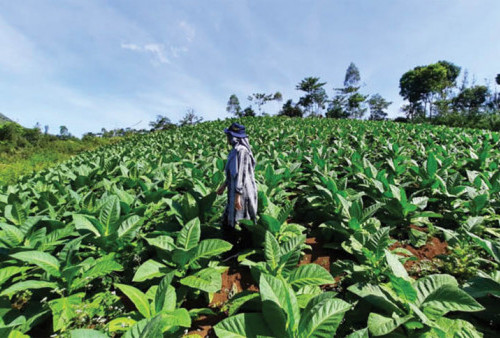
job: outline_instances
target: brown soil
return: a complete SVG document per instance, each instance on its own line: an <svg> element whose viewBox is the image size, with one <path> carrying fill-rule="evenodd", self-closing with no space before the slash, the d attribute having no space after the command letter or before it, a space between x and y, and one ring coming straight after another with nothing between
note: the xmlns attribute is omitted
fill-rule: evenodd
<svg viewBox="0 0 500 338"><path fill-rule="evenodd" d="M315 237L311 237L306 239L306 244L311 246L311 253L306 253L302 258L299 263L299 265L314 263L319 265L329 271L331 264L337 260L351 258L343 251L325 248L323 248L324 243L323 243Z"/></svg>
<svg viewBox="0 0 500 338"><path fill-rule="evenodd" d="M220 291L214 294L213 298L209 305L211 307L220 307L230 298L229 295L231 293L235 294L240 292L244 290L255 291L259 290L254 281L251 275L248 267L244 266L236 265L231 267L222 274L222 286Z"/></svg>
<svg viewBox="0 0 500 338"><path fill-rule="evenodd" d="M193 321L190 330L187 334L190 335L198 335L202 338L209 337L216 337L213 327L215 325L227 316L222 315L218 315L206 316L202 315L197 319Z"/></svg>
<svg viewBox="0 0 500 338"><path fill-rule="evenodd" d="M222 286L220 291L214 294L212 300L208 306L212 308L216 308L220 309L229 299L230 293L236 294L244 290L253 291L259 291L251 275L248 267L237 265L231 267L222 274ZM222 320L227 316L223 313L210 316L201 315L198 319L194 320L188 334L198 335L203 338L208 337L215 337L213 326Z"/></svg>
<svg viewBox="0 0 500 338"><path fill-rule="evenodd" d="M417 249L412 246L408 244L402 245L398 242L394 243L389 249L392 250L401 247L408 250L415 256L416 256L417 260L413 261L409 260L404 265L407 270L411 269L412 266L418 262L423 260L427 260L432 261L437 255L448 254L448 245L446 241L442 241L436 237L432 237L425 245Z"/></svg>

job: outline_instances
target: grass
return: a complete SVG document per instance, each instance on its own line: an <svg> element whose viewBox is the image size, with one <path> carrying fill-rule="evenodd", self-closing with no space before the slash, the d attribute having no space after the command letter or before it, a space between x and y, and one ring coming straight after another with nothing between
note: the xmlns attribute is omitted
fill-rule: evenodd
<svg viewBox="0 0 500 338"><path fill-rule="evenodd" d="M84 141L78 140L59 140L51 142L42 146L21 148L13 149L2 145L4 151L0 152L0 185L7 185L15 183L19 177L48 168L64 161L79 153L86 151L95 149L108 144L119 142L122 138L96 138Z"/></svg>

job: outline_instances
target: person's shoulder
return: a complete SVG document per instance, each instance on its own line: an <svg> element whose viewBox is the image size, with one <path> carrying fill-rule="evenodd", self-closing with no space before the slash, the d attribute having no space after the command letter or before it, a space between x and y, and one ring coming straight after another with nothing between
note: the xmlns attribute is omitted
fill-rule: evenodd
<svg viewBox="0 0 500 338"><path fill-rule="evenodd" d="M247 148L245 146L241 145L238 145L234 148L239 152L237 153L244 154L249 152Z"/></svg>

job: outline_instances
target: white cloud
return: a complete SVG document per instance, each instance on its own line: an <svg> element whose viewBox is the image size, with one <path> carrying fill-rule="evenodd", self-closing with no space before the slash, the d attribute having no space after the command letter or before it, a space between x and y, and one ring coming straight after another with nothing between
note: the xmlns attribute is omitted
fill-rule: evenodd
<svg viewBox="0 0 500 338"><path fill-rule="evenodd" d="M192 25L185 21L180 21L179 23L179 27L184 33L185 37L188 42L192 42L196 34L196 30L195 29Z"/></svg>
<svg viewBox="0 0 500 338"><path fill-rule="evenodd" d="M121 46L123 49L127 49L135 51L139 51L143 49L139 46L135 44L129 43L122 43Z"/></svg>
<svg viewBox="0 0 500 338"><path fill-rule="evenodd" d="M166 55L165 48L163 44L149 44L139 45L132 43L121 43L121 48L133 51L147 53L151 54L153 58L154 63L159 63L168 64L171 62Z"/></svg>

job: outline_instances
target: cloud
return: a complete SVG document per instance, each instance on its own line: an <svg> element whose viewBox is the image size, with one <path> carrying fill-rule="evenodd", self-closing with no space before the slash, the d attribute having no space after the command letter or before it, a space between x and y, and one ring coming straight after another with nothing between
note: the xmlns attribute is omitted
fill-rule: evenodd
<svg viewBox="0 0 500 338"><path fill-rule="evenodd" d="M157 44L155 43L140 45L132 43L121 43L121 48L133 51L147 53L151 54L153 58L154 63L158 63L169 64L170 62L169 58L166 55L165 48L163 44Z"/></svg>
<svg viewBox="0 0 500 338"><path fill-rule="evenodd" d="M196 34L196 30L195 29L192 25L185 21L180 21L179 23L179 27L184 33L185 37L188 42L192 42Z"/></svg>

